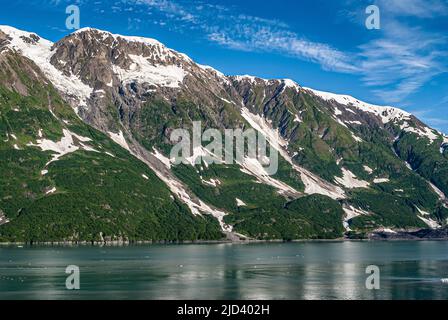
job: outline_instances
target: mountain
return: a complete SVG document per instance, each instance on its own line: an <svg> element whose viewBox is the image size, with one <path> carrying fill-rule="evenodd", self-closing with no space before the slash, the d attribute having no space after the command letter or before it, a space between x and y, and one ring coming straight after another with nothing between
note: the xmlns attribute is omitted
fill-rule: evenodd
<svg viewBox="0 0 448 320"><path fill-rule="evenodd" d="M397 232L445 228L448 218L448 137L424 124L411 114L396 108L371 105L349 96L327 93L303 87L291 80L269 80L248 76L227 76L210 67L204 66L152 39L123 36L91 28L81 29L54 44L34 34L0 25L0 137L0 155L2 170L0 189L0 241L61 241L216 240L224 238L281 239L331 239L344 237L363 237L375 231ZM215 128L224 133L226 129L254 129L265 136L280 154L279 169L275 175L269 176L259 161L248 154L237 164L195 164L195 159L206 151L202 146L194 150L190 164L174 165L168 158L174 143L169 140L173 130L181 128L191 131L195 121L201 121L203 130Z"/></svg>

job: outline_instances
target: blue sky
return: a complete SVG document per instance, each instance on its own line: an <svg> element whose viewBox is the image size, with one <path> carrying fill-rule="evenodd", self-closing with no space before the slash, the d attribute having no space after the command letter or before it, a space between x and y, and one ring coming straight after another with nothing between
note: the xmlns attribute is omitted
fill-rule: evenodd
<svg viewBox="0 0 448 320"><path fill-rule="evenodd" d="M71 31L65 28L66 16L65 9L70 3L79 5L81 12L81 27L89 26L127 35L136 35L155 38L172 48L185 53L199 63L213 66L227 74L249 74L267 78L290 78L305 86L331 92L349 94L368 102L384 105L393 105L412 112L431 126L448 133L448 0L277 0L273 1L249 0L86 0L43 0L12 1L1 0L0 23L35 32L55 42ZM381 30L369 30L365 27L366 7L372 4L377 5L380 10Z"/></svg>

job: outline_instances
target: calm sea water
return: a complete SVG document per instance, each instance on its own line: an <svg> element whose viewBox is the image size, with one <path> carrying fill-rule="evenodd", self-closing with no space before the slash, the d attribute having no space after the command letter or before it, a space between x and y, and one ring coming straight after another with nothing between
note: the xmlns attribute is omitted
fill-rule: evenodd
<svg viewBox="0 0 448 320"><path fill-rule="evenodd" d="M167 245L116 247L0 247L0 300L11 299L313 299L448 299L448 285L440 280L448 277L448 242L311 242L309 243L233 245L229 244L203 245ZM81 291L67 291L65 285L67 265L77 265L80 269ZM380 290L373 291L365 289L366 269L370 265L377 265L380 269Z"/></svg>

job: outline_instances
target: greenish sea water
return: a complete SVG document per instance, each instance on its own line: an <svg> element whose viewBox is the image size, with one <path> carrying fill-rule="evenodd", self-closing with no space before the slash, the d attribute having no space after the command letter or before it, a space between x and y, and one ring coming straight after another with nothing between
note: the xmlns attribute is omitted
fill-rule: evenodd
<svg viewBox="0 0 448 320"><path fill-rule="evenodd" d="M0 300L19 299L174 299L339 299L448 299L448 285L441 280L448 278L448 242L306 242L302 243L252 244L157 245L116 247L28 247L6 246L0 247ZM77 265L80 269L80 290L68 291L65 285L67 275L64 271L68 265ZM380 268L380 290L367 290L365 283L367 278L366 269L371 264Z"/></svg>

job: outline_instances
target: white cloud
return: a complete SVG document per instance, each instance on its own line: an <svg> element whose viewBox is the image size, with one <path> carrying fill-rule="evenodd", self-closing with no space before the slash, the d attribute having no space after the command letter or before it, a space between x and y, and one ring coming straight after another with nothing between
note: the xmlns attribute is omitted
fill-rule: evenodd
<svg viewBox="0 0 448 320"><path fill-rule="evenodd" d="M360 46L360 64L362 71L362 79L367 86L374 88L373 92L387 103L396 103L401 101L417 90L434 77L442 73L447 72L448 56L447 36L435 33L427 33L420 28L407 25L394 19L388 19L383 24L380 37Z"/></svg>
<svg viewBox="0 0 448 320"><path fill-rule="evenodd" d="M222 6L199 4L193 1L187 6L174 1L160 0L128 0L128 2L147 5L150 9L154 9L166 16L168 21L177 25L171 25L174 29L181 30L189 29L200 30L205 34L207 39L220 45L236 50L278 53L318 63L326 70L342 72L355 72L360 70L352 64L349 55L334 48L327 44L311 41L291 31L286 23L272 19L267 19L249 15L232 13L229 9Z"/></svg>
<svg viewBox="0 0 448 320"><path fill-rule="evenodd" d="M435 16L441 16L448 15L448 5L446 1L442 0L377 0L376 2L380 9L392 14L396 16L412 16L422 18L431 18Z"/></svg>

